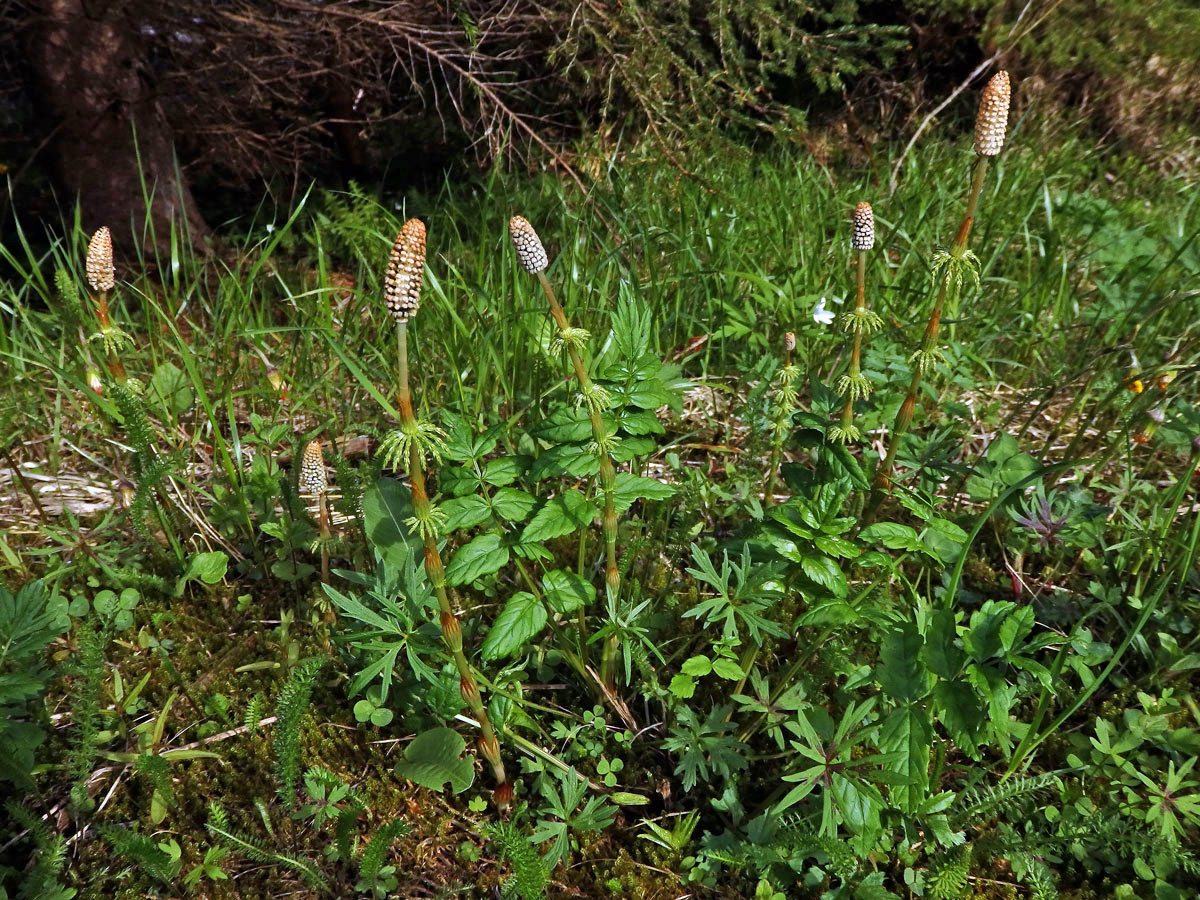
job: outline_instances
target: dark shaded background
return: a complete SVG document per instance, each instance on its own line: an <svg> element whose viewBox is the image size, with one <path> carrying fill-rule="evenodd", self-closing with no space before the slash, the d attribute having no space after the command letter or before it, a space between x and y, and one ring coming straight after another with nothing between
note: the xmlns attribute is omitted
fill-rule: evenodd
<svg viewBox="0 0 1200 900"><path fill-rule="evenodd" d="M686 155L783 140L802 142L817 154L869 156L883 139L907 136L921 117L986 60L1008 67L1018 84L1017 105L1047 101L1102 140L1127 142L1156 166L1195 168L1197 64L1189 36L1200 30L1200 12L1177 0L1144 9L1132 0L1019 2L1008 0L904 0L900 2L745 0L741 2L440 0L225 0L167 3L144 0L0 0L0 156L11 190L0 237L10 236L14 218L60 221L78 197L85 230L103 223L143 244L164 235L172 216L185 216L197 246L208 246L210 224L270 193L285 204L311 183L336 186L349 180L400 189L503 160L554 166L571 176L580 139L654 140L687 171Z"/></svg>

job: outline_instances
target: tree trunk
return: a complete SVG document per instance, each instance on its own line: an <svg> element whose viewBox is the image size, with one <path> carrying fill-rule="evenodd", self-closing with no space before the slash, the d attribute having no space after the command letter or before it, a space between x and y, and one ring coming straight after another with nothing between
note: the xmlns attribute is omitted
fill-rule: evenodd
<svg viewBox="0 0 1200 900"><path fill-rule="evenodd" d="M173 218L177 229L186 227L192 246L203 249L210 232L175 164L172 133L156 97L138 25L126 0L42 0L43 25L35 34L31 55L48 105L61 120L53 143L60 184L79 200L85 229L108 225L118 240L129 239L127 247L162 248L169 242Z"/></svg>

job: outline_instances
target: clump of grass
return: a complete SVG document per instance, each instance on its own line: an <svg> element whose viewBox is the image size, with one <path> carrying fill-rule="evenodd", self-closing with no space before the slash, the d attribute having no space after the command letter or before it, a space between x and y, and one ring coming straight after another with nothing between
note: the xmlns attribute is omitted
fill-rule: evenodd
<svg viewBox="0 0 1200 900"><path fill-rule="evenodd" d="M865 278L867 254L874 246L875 236L873 210L868 202L860 202L854 211L851 247L857 257L856 300L854 309L841 317L841 328L852 336L852 350L847 374L841 377L836 390L845 400L839 424L830 428L828 434L830 440L842 443L857 442L862 435L853 423L855 401L868 398L872 389L871 381L860 371L863 336L878 330L883 325L879 316L867 308L865 298Z"/></svg>
<svg viewBox="0 0 1200 900"><path fill-rule="evenodd" d="M425 568L438 603L443 639L453 658L460 677L460 694L479 723L481 753L491 766L497 785L495 800L501 807L511 801L512 789L508 783L497 737L485 707L477 680L464 653L461 626L448 597L444 566L436 540L445 516L430 502L425 481L425 457L427 452L439 459L445 445L442 432L430 423L419 422L415 416L410 385L407 346L407 326L419 309L426 254L426 229L424 223L414 218L405 222L394 243L384 281L385 302L396 323L397 345L397 380L400 429L388 436L379 450L386 464L394 467L407 465L411 483L413 516L406 524L422 537Z"/></svg>
<svg viewBox="0 0 1200 900"><path fill-rule="evenodd" d="M968 241L990 160L1001 151L1005 139L1011 90L1008 72L1001 71L991 78L983 90L976 120L975 145L976 155L966 211L950 248L940 248L935 252L932 263L932 276L938 287L936 296L919 349L912 355L913 370L906 396L896 416L885 457L876 472L870 509L874 511L881 499L881 492L890 485L897 452L911 423L923 377L941 357L937 344L942 313L948 296L961 291L964 280L969 277L978 288L980 262L968 248Z"/></svg>
<svg viewBox="0 0 1200 900"><path fill-rule="evenodd" d="M533 226L522 216L511 217L509 224L510 235L519 262L528 272L536 276L549 304L550 310L559 330L558 342L567 351L580 386L579 404L587 409L593 437L593 450L599 462L599 478L603 504L602 527L606 556L606 586L608 595L615 600L619 593L620 573L616 544L618 523L615 507L616 475L611 453L616 443L616 435L610 434L602 416L611 407L608 393L591 381L580 351L590 337L589 332L571 326L545 274L549 261L547 253ZM611 638L605 646L600 677L608 684L611 676L611 662L616 652L615 642ZM580 610L581 646L585 646L584 613Z"/></svg>

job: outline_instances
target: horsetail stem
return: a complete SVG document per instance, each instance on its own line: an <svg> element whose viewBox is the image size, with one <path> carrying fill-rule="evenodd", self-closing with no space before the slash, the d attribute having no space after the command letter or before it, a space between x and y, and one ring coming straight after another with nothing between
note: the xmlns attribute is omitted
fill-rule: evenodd
<svg viewBox="0 0 1200 900"><path fill-rule="evenodd" d="M966 210L951 248L935 253L934 273L939 283L936 297L919 350L913 355L914 367L906 397L897 413L884 460L878 468L874 479L868 519L882 500L882 491L890 485L899 446L912 421L918 394L925 370L931 366L937 354L937 342L942 311L951 286L960 287L964 272L968 272L978 284L977 261L967 248L990 158L998 154L1004 144L1011 91L1009 75L1002 70L990 80L983 90L976 120L975 137L976 156Z"/></svg>
<svg viewBox="0 0 1200 900"><path fill-rule="evenodd" d="M878 329L882 324L878 316L867 309L865 298L865 278L867 253L873 248L875 240L873 210L868 202L860 202L854 210L851 246L857 257L856 300L854 310L842 317L842 328L852 334L852 350L847 374L839 380L837 390L845 399L839 424L829 429L829 439L846 444L860 439L860 433L853 423L855 401L868 397L872 389L870 382L861 372L861 355L864 335Z"/></svg>
<svg viewBox="0 0 1200 900"><path fill-rule="evenodd" d="M403 226L394 243L384 281L385 300L389 311L396 320L398 396L402 438L399 447L407 455L415 523L423 541L425 569L437 600L443 639L453 658L460 677L460 694L478 721L481 734L479 745L480 752L491 766L497 785L495 797L498 804L504 805L511 796L496 734L486 710L478 684L463 649L461 626L448 597L444 568L437 542L437 517L427 493L424 471L424 447L413 407L409 379L407 344L407 324L418 312L426 252L426 228L421 220L409 219Z"/></svg>
<svg viewBox="0 0 1200 900"><path fill-rule="evenodd" d="M795 333L787 332L784 336L784 362L777 376L771 397L775 407L771 428L772 447L768 467L766 488L764 492L764 505L769 506L773 504L779 466L782 455L783 442L789 431L798 398L798 393L794 385L800 371L792 364L792 356L796 343Z"/></svg>
<svg viewBox="0 0 1200 900"><path fill-rule="evenodd" d="M601 414L608 404L607 394L591 381L579 350L587 334L571 327L544 272L548 265L548 256L533 226L523 216L514 216L509 223L510 236L519 261L526 270L537 277L559 330L561 340L566 347L579 383L584 404L588 412L599 465L600 486L603 497L602 531L606 549L606 588L614 599L619 593L620 577L616 547L617 519L615 508L615 469L610 452L613 442ZM610 682L612 661L616 651L615 638L606 643L602 660L601 675L606 684ZM581 633L581 644L585 644L585 636Z"/></svg>
<svg viewBox="0 0 1200 900"><path fill-rule="evenodd" d="M316 497L318 501L318 520L320 532L321 562L321 577L324 584L330 583L329 553L328 544L331 534L326 494L328 489L328 484L320 439L308 443L303 451L299 477L300 493Z"/></svg>
<svg viewBox="0 0 1200 900"><path fill-rule="evenodd" d="M85 261L85 272L88 283L96 293L96 311L99 328L98 335L105 345L108 368L113 378L123 385L127 380L127 373L118 351L120 331L112 327L108 304L108 296L115 286L115 271L111 233L107 226L101 226L94 233L89 241Z"/></svg>

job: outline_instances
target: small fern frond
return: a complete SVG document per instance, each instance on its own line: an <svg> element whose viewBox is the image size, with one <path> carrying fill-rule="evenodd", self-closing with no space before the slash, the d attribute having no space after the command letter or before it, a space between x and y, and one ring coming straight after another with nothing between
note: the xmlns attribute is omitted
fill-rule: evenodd
<svg viewBox="0 0 1200 900"><path fill-rule="evenodd" d="M390 849L396 838L408 834L409 826L397 818L380 827L372 837L362 855L359 866L359 878L369 887L374 888L386 854Z"/></svg>
<svg viewBox="0 0 1200 900"><path fill-rule="evenodd" d="M235 832L230 829L227 815L221 806L215 802L209 805L209 820L206 827L210 834L222 845L234 852L252 861L277 865L295 872L307 885L319 889L325 889L328 885L327 879L313 863L287 853L270 849L260 840Z"/></svg>
<svg viewBox="0 0 1200 900"><path fill-rule="evenodd" d="M272 744L276 764L277 792L288 808L295 808L295 786L300 772L300 730L304 715L308 711L313 687L317 676L325 662L325 657L312 657L300 662L294 669L281 689L276 706L276 721Z"/></svg>
<svg viewBox="0 0 1200 900"><path fill-rule="evenodd" d="M490 829L489 833L498 846L500 859L506 859L512 864L513 874L502 886L502 897L508 900L543 900L549 880L549 872L543 859L527 836L509 822Z"/></svg>

